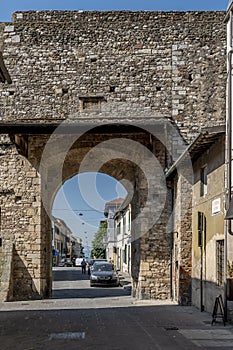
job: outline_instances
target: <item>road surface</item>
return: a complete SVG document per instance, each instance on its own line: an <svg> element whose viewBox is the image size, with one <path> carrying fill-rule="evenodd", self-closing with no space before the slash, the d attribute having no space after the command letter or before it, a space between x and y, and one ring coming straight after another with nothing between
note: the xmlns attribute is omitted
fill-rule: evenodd
<svg viewBox="0 0 233 350"><path fill-rule="evenodd" d="M158 301L137 301L130 296L128 290L122 287L108 288L90 288L88 275L81 275L81 268L55 268L53 274L54 278L53 285L53 298L46 300L0 303L0 350L7 350L86 350L155 350L210 349L233 349L233 330L231 325L223 326L221 322L211 327L211 315L199 311L192 307L181 307L172 302Z"/></svg>

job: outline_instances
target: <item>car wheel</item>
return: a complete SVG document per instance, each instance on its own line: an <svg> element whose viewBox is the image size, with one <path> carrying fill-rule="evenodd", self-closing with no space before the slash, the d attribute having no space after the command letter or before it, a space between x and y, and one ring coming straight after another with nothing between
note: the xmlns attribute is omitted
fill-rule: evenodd
<svg viewBox="0 0 233 350"><path fill-rule="evenodd" d="M94 287L95 286L91 283L90 282L90 287Z"/></svg>

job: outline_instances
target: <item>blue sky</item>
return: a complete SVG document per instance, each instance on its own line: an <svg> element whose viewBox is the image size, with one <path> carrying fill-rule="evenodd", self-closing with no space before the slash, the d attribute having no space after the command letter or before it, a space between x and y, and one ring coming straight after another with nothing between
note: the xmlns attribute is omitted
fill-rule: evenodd
<svg viewBox="0 0 233 350"><path fill-rule="evenodd" d="M124 198L127 193L122 185L113 178L107 175L99 173L84 173L74 177L66 182L58 192L53 205L53 215L56 217L62 218L67 224L75 235L82 238L85 245L91 245L92 240L101 220L105 220L103 213L106 202L119 197Z"/></svg>
<svg viewBox="0 0 233 350"><path fill-rule="evenodd" d="M13 11L34 10L49 10L53 9L62 10L137 10L160 11L169 11L173 10L176 11L221 10L227 10L228 0L145 0L141 1L137 0L68 0L62 0L0 0L0 21L11 21L11 15Z"/></svg>

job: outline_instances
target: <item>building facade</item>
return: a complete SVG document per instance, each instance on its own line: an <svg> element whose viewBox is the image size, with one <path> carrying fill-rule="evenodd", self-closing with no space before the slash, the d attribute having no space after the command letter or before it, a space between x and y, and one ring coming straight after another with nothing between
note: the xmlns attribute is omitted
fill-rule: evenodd
<svg viewBox="0 0 233 350"><path fill-rule="evenodd" d="M77 257L83 257L83 251L82 242L81 238L73 236L71 229L67 225L63 220L59 218L53 217L52 225L53 235L52 247L54 252L53 255L53 265L58 265L62 258L69 259L67 260L72 260Z"/></svg>
<svg viewBox="0 0 233 350"><path fill-rule="evenodd" d="M173 287L173 298L182 303L181 297L185 296L184 290L181 290L183 282L187 282L183 285L190 289L191 293L186 289L187 299L189 296L189 302L196 306L202 310L213 312L216 297L221 295L223 301L225 298L225 291L230 288L226 268L229 263L226 259L226 249L225 245L226 229L226 169L225 156L226 152L225 131L225 125L217 128L213 127L202 131L188 147L186 151L167 173L167 178L170 182L173 198L173 220L171 233L172 237L172 267L171 271ZM188 157L192 160L193 178L192 185L187 193L192 198L191 203L188 204L190 209L182 216L182 207L185 202L180 196L179 185L179 177L177 173L178 166L185 166ZM190 269L185 271L182 265L183 256L188 253L188 248L184 246L181 238L183 225L189 229L192 244L190 252L187 257L190 261ZM232 237L229 235L228 240L227 256L230 257L232 253ZM231 300L232 297L228 292L227 299ZM182 197L186 194L183 190Z"/></svg>
<svg viewBox="0 0 233 350"><path fill-rule="evenodd" d="M106 203L104 213L107 219L107 234L105 238L104 243L106 247L106 257L108 260L112 259L114 263L115 267L117 263L117 259L116 252L117 254L116 247L116 241L117 243L115 227L114 216L118 208L120 207L124 200L123 198L119 198L114 200L113 200Z"/></svg>
<svg viewBox="0 0 233 350"><path fill-rule="evenodd" d="M121 205L117 211L114 216L115 238L116 239L115 243L116 249L116 268L123 272L127 273L131 275L131 242L132 238L131 233L131 205L124 201Z"/></svg>
<svg viewBox="0 0 233 350"><path fill-rule="evenodd" d="M53 247L58 253L58 255L56 261L57 265L62 258L66 258L70 259L71 257L72 251L72 247L71 240L72 232L70 229L62 219L53 217L53 223L52 221L53 231Z"/></svg>

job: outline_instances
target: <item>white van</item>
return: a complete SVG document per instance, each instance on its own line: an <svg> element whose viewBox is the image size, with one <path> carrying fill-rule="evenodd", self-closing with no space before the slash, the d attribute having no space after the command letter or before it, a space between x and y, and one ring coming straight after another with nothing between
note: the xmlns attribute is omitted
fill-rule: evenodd
<svg viewBox="0 0 233 350"><path fill-rule="evenodd" d="M75 263L76 268L77 267L81 267L81 263L83 260L83 258L76 258Z"/></svg>

